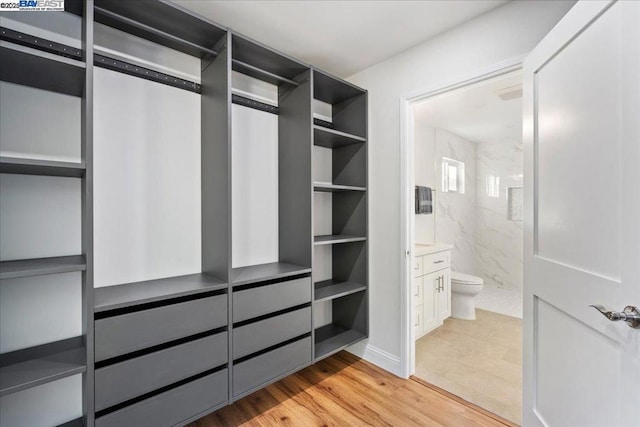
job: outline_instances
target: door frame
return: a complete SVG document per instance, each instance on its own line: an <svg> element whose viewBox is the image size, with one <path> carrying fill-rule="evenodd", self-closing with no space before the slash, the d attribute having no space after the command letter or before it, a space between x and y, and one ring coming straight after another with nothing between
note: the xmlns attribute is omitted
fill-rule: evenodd
<svg viewBox="0 0 640 427"><path fill-rule="evenodd" d="M442 81L428 87L411 91L400 97L400 240L400 263L401 269L400 276L400 314L401 318L400 339L400 376L408 378L415 373L415 337L412 319L413 311L411 284L412 278L411 261L413 256L414 238L414 192L415 180L413 164L414 145L414 118L412 104L451 91L465 87L521 69L526 55L521 55L452 79Z"/></svg>

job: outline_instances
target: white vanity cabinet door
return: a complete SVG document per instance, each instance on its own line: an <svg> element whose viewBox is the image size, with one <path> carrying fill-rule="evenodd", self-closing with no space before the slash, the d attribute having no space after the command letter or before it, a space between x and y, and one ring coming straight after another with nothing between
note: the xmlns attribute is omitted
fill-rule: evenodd
<svg viewBox="0 0 640 427"><path fill-rule="evenodd" d="M439 273L435 272L423 276L423 320L424 326L423 335L437 327L442 323L439 317L439 310L438 305L439 301L438 294L438 281Z"/></svg>
<svg viewBox="0 0 640 427"><path fill-rule="evenodd" d="M424 291L423 284L423 277L415 277L412 282L412 296L413 306L416 307L423 305L423 295Z"/></svg>
<svg viewBox="0 0 640 427"><path fill-rule="evenodd" d="M418 257L414 257L413 270L413 277L419 277L423 275L423 257L421 256L416 256Z"/></svg>
<svg viewBox="0 0 640 427"><path fill-rule="evenodd" d="M446 268L448 269L441 270L437 272L440 278L440 290L437 294L438 302L438 316L441 322L445 319L451 316L451 268Z"/></svg>

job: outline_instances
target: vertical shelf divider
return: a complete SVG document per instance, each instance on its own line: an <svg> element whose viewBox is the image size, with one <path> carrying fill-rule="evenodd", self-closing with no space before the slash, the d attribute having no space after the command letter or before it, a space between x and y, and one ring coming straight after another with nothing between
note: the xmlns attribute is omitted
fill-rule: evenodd
<svg viewBox="0 0 640 427"><path fill-rule="evenodd" d="M93 119L93 78L94 14L94 0L85 0L82 21L82 46L85 63L85 74L84 89L81 104L81 159L85 164L85 174L82 180L82 251L86 264L86 269L82 274L82 324L86 361L86 370L83 376L83 420L85 426L93 427L95 423L94 396L94 298L93 223Z"/></svg>

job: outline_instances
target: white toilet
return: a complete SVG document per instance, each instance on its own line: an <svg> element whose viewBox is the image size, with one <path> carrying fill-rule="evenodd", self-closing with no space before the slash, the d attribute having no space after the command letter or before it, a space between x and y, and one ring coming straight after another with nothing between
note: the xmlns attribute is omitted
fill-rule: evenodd
<svg viewBox="0 0 640 427"><path fill-rule="evenodd" d="M476 320L475 309L475 297L483 290L483 279L479 277L467 274L456 272L452 272L451 277L451 315L455 318L469 320Z"/></svg>

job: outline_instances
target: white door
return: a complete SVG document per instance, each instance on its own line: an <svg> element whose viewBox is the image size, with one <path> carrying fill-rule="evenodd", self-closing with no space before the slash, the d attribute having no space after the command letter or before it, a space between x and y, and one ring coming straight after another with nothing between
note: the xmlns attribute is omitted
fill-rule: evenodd
<svg viewBox="0 0 640 427"><path fill-rule="evenodd" d="M633 329L623 321L610 321L588 305L601 304L612 310L620 311L626 306L640 306L640 1L582 1L577 3L526 59L524 69L525 218L524 405L524 426L591 427L640 426L640 329Z"/></svg>

